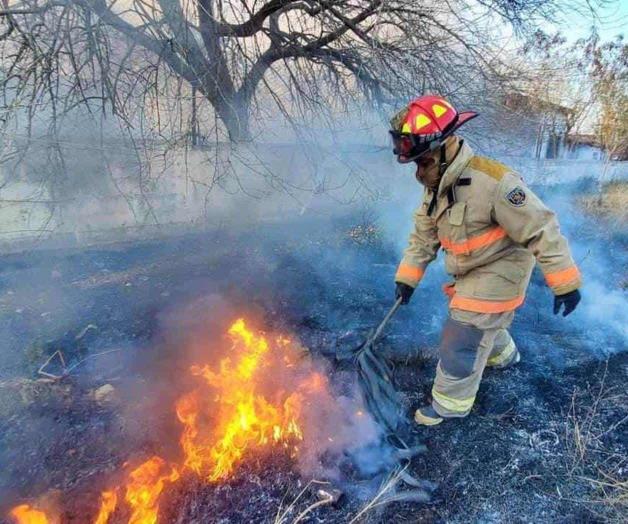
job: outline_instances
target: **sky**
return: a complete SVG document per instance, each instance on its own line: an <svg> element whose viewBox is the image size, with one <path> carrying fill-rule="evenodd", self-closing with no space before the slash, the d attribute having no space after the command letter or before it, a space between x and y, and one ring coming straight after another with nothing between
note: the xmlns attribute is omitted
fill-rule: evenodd
<svg viewBox="0 0 628 524"><path fill-rule="evenodd" d="M596 27L600 36L603 41L613 40L617 35L622 34L628 37L628 0L602 0L605 4L598 9L597 16L595 17L588 13L584 14L576 8L583 5L581 0L573 1L574 9L569 12L563 13L564 22L557 27L569 41L575 41L588 35L592 26Z"/></svg>

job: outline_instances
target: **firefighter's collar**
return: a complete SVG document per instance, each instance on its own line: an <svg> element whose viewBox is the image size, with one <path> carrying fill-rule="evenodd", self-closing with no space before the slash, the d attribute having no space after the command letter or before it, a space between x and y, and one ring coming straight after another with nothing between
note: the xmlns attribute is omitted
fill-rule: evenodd
<svg viewBox="0 0 628 524"><path fill-rule="evenodd" d="M457 154L446 170L439 184L438 195L441 196L454 184L473 156L473 151L469 145L462 140L462 144Z"/></svg>

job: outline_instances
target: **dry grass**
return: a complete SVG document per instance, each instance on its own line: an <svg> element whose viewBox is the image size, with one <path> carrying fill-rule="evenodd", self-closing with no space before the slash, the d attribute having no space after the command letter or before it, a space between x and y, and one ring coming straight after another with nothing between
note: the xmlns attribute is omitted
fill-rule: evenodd
<svg viewBox="0 0 628 524"><path fill-rule="evenodd" d="M314 480L309 481L288 505L284 506L283 501L280 505L274 519L273 524L287 524L291 521L291 524L296 524L304 520L306 516L316 509L320 507L332 504L335 500L331 497L327 497L310 504L304 509L292 520L292 516L295 512L299 502L311 489L313 485L322 485L326 486L330 483Z"/></svg>
<svg viewBox="0 0 628 524"><path fill-rule="evenodd" d="M604 185L598 194L594 196L584 197L579 201L584 211L593 215L608 219L617 220L624 222L628 221L628 182L624 181L615 181Z"/></svg>
<svg viewBox="0 0 628 524"><path fill-rule="evenodd" d="M382 501L395 491L396 486L398 485L401 479L400 470L396 470L392 475L390 475L380 488L373 498L367 502L349 522L351 524L358 522L365 518L367 514L376 508L381 505Z"/></svg>
<svg viewBox="0 0 628 524"><path fill-rule="evenodd" d="M380 488L373 498L367 502L349 522L349 524L366 521L372 512L379 508L395 502L422 503L428 502L430 498L429 494L417 485L409 484L406 475L407 466L396 468L387 478L382 484ZM399 489L403 484L412 486L419 489L401 490Z"/></svg>
<svg viewBox="0 0 628 524"><path fill-rule="evenodd" d="M609 426L604 411L624 413L628 404L628 393L625 388L611 388L606 385L607 366L599 385L596 390L574 391L569 414L565 428L568 451L567 458L569 462L567 466L568 477L585 488L590 494L589 498L576 500L586 505L590 511L605 519L625 518L628 513L628 458L624 451L615 449L608 437L622 425L628 423L628 415L625 415Z"/></svg>
<svg viewBox="0 0 628 524"><path fill-rule="evenodd" d="M387 477L373 497L360 508L355 515L349 517L348 524L353 524L366 521L373 517L377 520L376 511L386 505L398 502L425 503L431 498L425 489L430 483L419 481L415 485L406 473L407 467L397 467ZM304 521L306 517L315 510L324 506L329 506L335 504L336 500L333 496L324 496L329 483L320 481L312 480L304 486L298 494L285 506L282 500L272 524L297 524ZM326 488L318 491L320 500L309 504L303 509L299 511L299 502L306 497L317 485ZM399 489L403 486L412 488L410 489Z"/></svg>

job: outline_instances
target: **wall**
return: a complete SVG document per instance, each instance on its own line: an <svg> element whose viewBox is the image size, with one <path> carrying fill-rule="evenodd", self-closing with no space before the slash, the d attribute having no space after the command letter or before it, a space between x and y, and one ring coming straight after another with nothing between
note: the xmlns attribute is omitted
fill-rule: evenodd
<svg viewBox="0 0 628 524"><path fill-rule="evenodd" d="M136 179L129 177L123 164L113 166L113 179L106 192L76 195L54 203L45 187L27 182L26 177L0 185L0 242L5 252L35 245L94 243L148 237L191 227L249 227L261 221L283 220L291 215L331 213L341 205L359 210L379 202L403 197L409 191L419 193L411 167L398 165L387 148L355 145L339 150L332 148L311 148L304 153L291 145L267 145L253 147L194 150L180 154L167 164L156 157L151 166L150 184L144 184L143 191L138 191ZM627 177L628 163L573 160L536 160L517 157L499 158L521 173L529 184L554 184L562 181L569 182L593 176L602 182Z"/></svg>

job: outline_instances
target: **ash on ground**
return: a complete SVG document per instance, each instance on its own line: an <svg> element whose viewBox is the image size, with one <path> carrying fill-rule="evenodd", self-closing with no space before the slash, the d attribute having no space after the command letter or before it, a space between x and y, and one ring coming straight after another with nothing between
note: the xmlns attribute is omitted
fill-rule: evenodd
<svg viewBox="0 0 628 524"><path fill-rule="evenodd" d="M178 457L177 422L170 408L180 391L169 391L167 376L185 373L185 364L171 344L163 344L163 315L208 296L219 297L237 310L254 309L269 327L297 334L303 346L316 355L330 356L342 345L359 341L390 307L398 249L383 242L355 242L345 234L355 225L351 217L333 222L261 226L256 232L208 232L95 248L36 251L2 257L2 288L0 292L0 330L5 344L0 357L0 515L19 502L48 498L62 509L66 522L80 522L96 512L98 495L129 457L150 456ZM526 302L512 328L523 357L517 368L487 372L470 417L417 432L429 450L412 461L409 472L439 485L428 504L397 503L371 508L360 519L369 522L618 522L626 519L628 463L628 355L619 308L625 301L625 289L612 291L616 306L600 317L597 296L584 292L584 308L567 319L551 316L551 298L539 274L534 275ZM290 457L278 452L243 464L230 480L213 486L187 476L165 495L160 507L162 522L278 522L291 522L319 499ZM414 303L396 316L378 348L394 360L396 376L408 415L429 398L440 328L446 314L446 299L437 292L445 277L436 267L413 299ZM578 224L577 252L590 254L578 260L586 276L590 270L594 276L592 289L613 289L614 283L626 281L626 238L621 229L586 220ZM354 496L337 505L322 505L304 516L303 522L349 522L369 502ZM68 366L75 366L69 376L59 381L37 375L42 363L57 350L62 350Z"/></svg>

